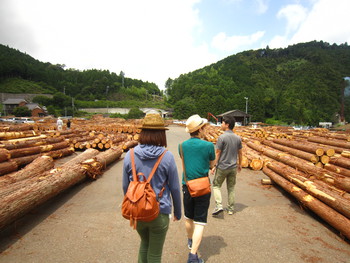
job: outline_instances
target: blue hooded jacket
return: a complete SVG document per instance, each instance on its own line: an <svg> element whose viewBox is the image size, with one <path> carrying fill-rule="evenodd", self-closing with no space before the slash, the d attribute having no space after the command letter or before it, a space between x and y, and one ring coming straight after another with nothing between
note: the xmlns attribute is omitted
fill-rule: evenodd
<svg viewBox="0 0 350 263"><path fill-rule="evenodd" d="M172 202L174 206L174 214L178 220L181 218L181 194L178 173L174 157L171 152L167 151L163 157L151 181L152 187L157 197L164 185L165 189L161 198L160 199L160 213L167 214L171 214L172 210ZM136 172L142 172L147 179L158 158L165 150L166 148L159 146L139 144L134 148ZM123 174L123 188L124 196L128 188L129 184L133 179L131 164L130 152L129 150L124 159Z"/></svg>

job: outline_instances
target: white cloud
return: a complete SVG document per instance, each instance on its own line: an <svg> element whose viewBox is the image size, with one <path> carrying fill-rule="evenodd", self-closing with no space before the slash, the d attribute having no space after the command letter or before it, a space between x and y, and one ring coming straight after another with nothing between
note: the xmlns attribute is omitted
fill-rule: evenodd
<svg viewBox="0 0 350 263"><path fill-rule="evenodd" d="M300 5L288 5L280 10L277 15L277 18L282 19L280 18L285 18L287 21L286 31L286 35L293 32L298 29L302 22L306 19L307 13L307 9Z"/></svg>
<svg viewBox="0 0 350 263"><path fill-rule="evenodd" d="M346 42L350 43L350 28L348 25L348 10L350 10L350 1L346 0L312 0L313 6L309 11L305 8L299 5L290 5L283 8L278 12L277 17L286 19L287 23L284 35L277 35L269 42L269 46L273 48L284 47L293 44L304 42L312 41L314 40L340 44Z"/></svg>
<svg viewBox="0 0 350 263"><path fill-rule="evenodd" d="M350 0L318 0L315 4L305 20L298 30L291 39L291 43L295 43L316 40L322 40L327 42L340 44L346 42L344 41L350 42L349 14L350 6Z"/></svg>
<svg viewBox="0 0 350 263"><path fill-rule="evenodd" d="M230 37L225 34L227 33L221 32L214 37L212 41L212 46L217 49L228 52L232 52L236 51L236 52L253 44L260 40L264 35L266 33L263 31L257 31L257 32L251 35L243 36L232 36Z"/></svg>
<svg viewBox="0 0 350 263"><path fill-rule="evenodd" d="M258 7L257 12L259 13L257 14L262 14L266 12L268 9L268 0L255 0Z"/></svg>
<svg viewBox="0 0 350 263"><path fill-rule="evenodd" d="M206 65L215 61L215 57L209 53L208 48L204 43L200 46L194 44L193 33L201 28L201 22L198 17L198 11L194 9L194 5L199 0L152 0L148 1L140 0L127 1L121 0L49 0L12 0L7 2L17 13L13 18L12 25L17 21L26 26L27 33L33 36L26 41L35 43L36 49L19 43L24 40L19 36L9 41L10 46L21 50L44 62L66 64L68 68L83 69L95 68L100 69L107 69L118 74L122 70L129 77L155 82L161 89L169 76L173 78ZM2 38L0 35L0 43L4 43Z"/></svg>

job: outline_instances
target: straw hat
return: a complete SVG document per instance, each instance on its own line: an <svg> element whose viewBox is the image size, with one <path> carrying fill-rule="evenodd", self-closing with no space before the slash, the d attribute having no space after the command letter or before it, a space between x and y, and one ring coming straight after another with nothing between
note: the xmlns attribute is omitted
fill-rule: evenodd
<svg viewBox="0 0 350 263"><path fill-rule="evenodd" d="M207 124L207 119L202 118L197 114L189 117L186 122L186 129L185 129L187 133L191 133L196 131L200 129L200 128L206 124Z"/></svg>
<svg viewBox="0 0 350 263"><path fill-rule="evenodd" d="M142 126L139 128L143 129L147 129L162 130L167 130L169 129L165 127L165 124L163 118L157 113L150 113L146 115L142 122Z"/></svg>

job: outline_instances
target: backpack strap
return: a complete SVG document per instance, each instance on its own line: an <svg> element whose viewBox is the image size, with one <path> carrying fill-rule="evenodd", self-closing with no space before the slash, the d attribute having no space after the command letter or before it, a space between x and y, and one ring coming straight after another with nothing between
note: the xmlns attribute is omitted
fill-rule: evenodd
<svg viewBox="0 0 350 263"><path fill-rule="evenodd" d="M136 174L135 160L134 155L134 149L133 147L130 151L131 160L132 168L133 179L134 181L138 181L138 176Z"/></svg>
<svg viewBox="0 0 350 263"><path fill-rule="evenodd" d="M159 157L152 170L148 177L147 181L149 184L151 180L161 161L163 157L167 150L165 149L164 151Z"/></svg>
<svg viewBox="0 0 350 263"><path fill-rule="evenodd" d="M132 168L133 179L134 181L138 181L138 177L136 173L135 159L134 154L134 148L130 149L131 162ZM147 182L149 183L151 180L161 161L163 157L167 151L167 149L165 149L163 153L160 155L151 172L148 178Z"/></svg>
<svg viewBox="0 0 350 263"><path fill-rule="evenodd" d="M161 161L163 157L167 151L167 149L165 149L163 153L160 155L151 172L148 177L147 181L149 184L151 180ZM139 178L138 177L136 173L135 159L134 156L134 149L133 147L130 151L132 168L133 178L134 181L138 181ZM161 190L158 195L158 200L161 198L165 189L166 181L165 181ZM143 173L141 173L139 174L144 176Z"/></svg>

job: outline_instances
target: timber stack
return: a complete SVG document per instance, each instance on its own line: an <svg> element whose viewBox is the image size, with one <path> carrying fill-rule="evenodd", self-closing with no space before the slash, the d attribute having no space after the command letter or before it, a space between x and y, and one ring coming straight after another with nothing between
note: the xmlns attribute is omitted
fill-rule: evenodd
<svg viewBox="0 0 350 263"><path fill-rule="evenodd" d="M123 152L136 145L139 131L134 122L119 124L103 122L100 126L95 120L93 125L75 123L76 127L62 130L47 129L54 126L45 125L41 128L37 125L0 125L0 176L0 199L0 229L13 222L32 209L74 185L83 181L87 178L94 180L101 176L108 165L120 158ZM77 148L85 151L59 167L54 167L54 159L73 154ZM118 132L117 124L121 127L127 126L128 128ZM96 149L89 147L87 143L96 144ZM84 148L76 146L80 144L86 144Z"/></svg>
<svg viewBox="0 0 350 263"><path fill-rule="evenodd" d="M337 230L345 237L350 240L350 133L339 133L331 132L326 129L317 129L305 131L291 131L287 128L281 129L277 127L271 128L263 128L255 129L244 127L237 127L234 132L241 136L243 144L243 158L242 166L257 170L261 167L264 173L274 182L297 199L303 206L311 210ZM213 135L212 127L210 136L216 138ZM261 165L255 160L260 160ZM217 134L221 133L216 126L218 130Z"/></svg>

